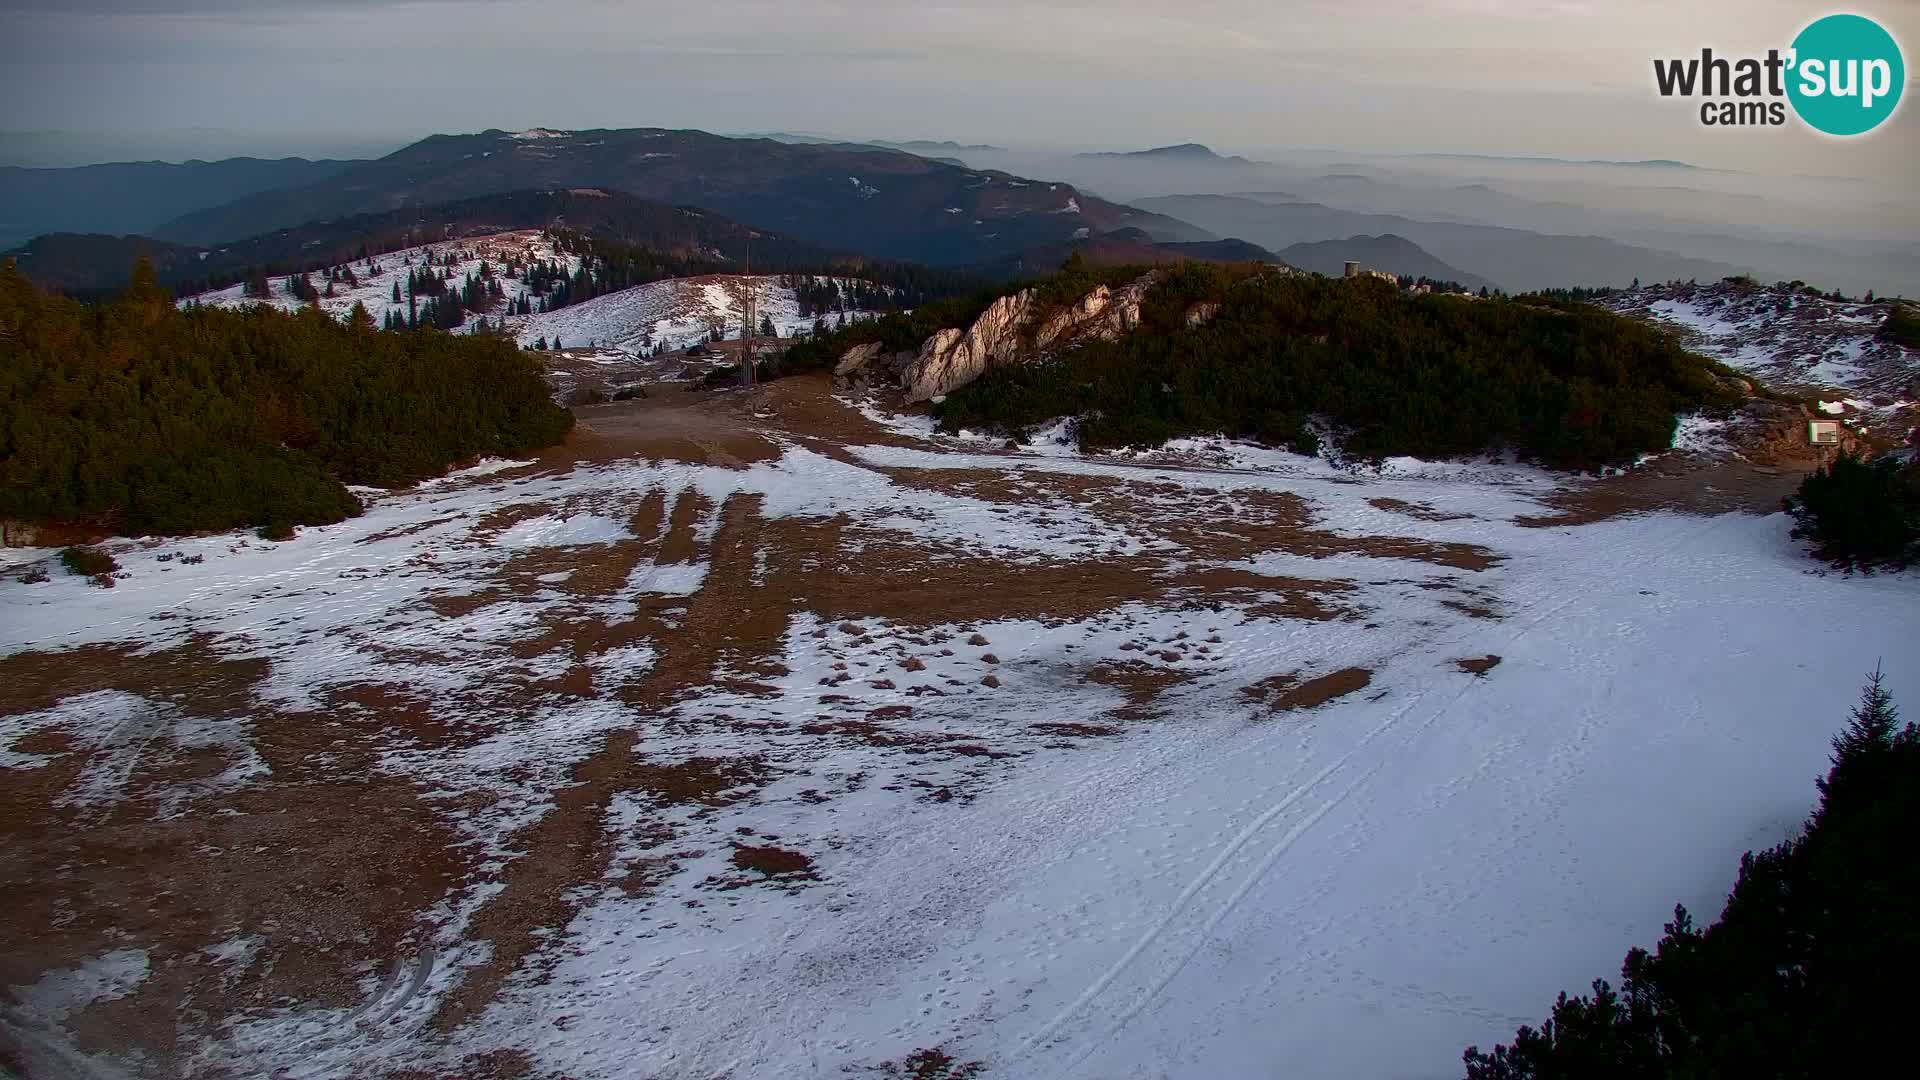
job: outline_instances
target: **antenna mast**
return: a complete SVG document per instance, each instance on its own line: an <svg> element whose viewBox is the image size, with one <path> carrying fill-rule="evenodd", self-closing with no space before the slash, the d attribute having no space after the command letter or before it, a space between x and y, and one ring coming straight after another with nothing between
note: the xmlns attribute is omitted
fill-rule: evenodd
<svg viewBox="0 0 1920 1080"><path fill-rule="evenodd" d="M749 386L755 385L756 377L753 350L754 319L757 295L751 275L751 229L747 228L746 236L744 268L745 274L743 283L746 290L744 310L745 316L743 328L743 355L746 371L746 381Z"/></svg>

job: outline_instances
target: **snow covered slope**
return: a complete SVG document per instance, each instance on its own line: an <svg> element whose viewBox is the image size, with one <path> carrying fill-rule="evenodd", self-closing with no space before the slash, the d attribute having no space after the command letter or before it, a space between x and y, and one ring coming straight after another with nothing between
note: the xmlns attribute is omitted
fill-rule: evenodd
<svg viewBox="0 0 1920 1080"><path fill-rule="evenodd" d="M797 290L777 276L713 275L648 283L549 312L506 318L508 332L524 347L543 341L577 349L588 347L636 358L663 344L671 352L708 339L716 327L734 339L740 336L749 279L756 294L756 313L769 317L782 338L812 330L816 316L803 313ZM557 262L570 273L579 268L579 256L558 251L539 231L517 231L424 245L350 263L357 284L335 284L334 295L321 297L320 306L335 317L345 318L356 302L364 304L378 326L390 311L406 316L406 283L409 271L431 257L435 266L451 270L455 282L479 271L483 261L500 270L511 260ZM245 295L242 284L180 299L182 305L194 303L237 308L263 302ZM272 295L265 301L284 310L297 310L303 303L287 291L285 277L270 279ZM508 301L529 296L523 280L500 278ZM328 276L323 271L308 276L324 292ZM873 312L847 311L848 319L870 318ZM392 303L394 285L399 284L402 303ZM443 262L450 251L458 261L449 268ZM832 278L836 285L852 284L853 279ZM480 317L469 316L464 327L472 327ZM485 316L490 323L499 320L498 312ZM830 324L840 318L837 312L827 316Z"/></svg>
<svg viewBox="0 0 1920 1080"><path fill-rule="evenodd" d="M357 301L364 305L378 326L389 312L407 315L406 286L409 272L431 256L436 267L450 269L456 281L478 272L483 261L499 271L514 257L524 264L533 261L558 262L570 273L579 267L579 257L556 250L549 239L534 229L458 239L408 248L348 264L357 279L357 285L336 284L334 296L322 296L318 304L331 315L344 319ZM245 295L243 284L220 290L182 297L179 303L239 308L264 302ZM265 301L284 310L296 310L304 304L287 291L285 277L270 278L271 296ZM502 278L507 300L526 298L528 290L523 281ZM308 275L311 282L324 293L328 276L322 272ZM444 259L450 251L459 258L453 267L444 267ZM401 303L391 301L396 283L400 288Z"/></svg>
<svg viewBox="0 0 1920 1080"><path fill-rule="evenodd" d="M531 345L542 339L572 348L591 347L637 355L660 345L675 351L706 340L717 327L729 338L739 338L747 299L747 282L752 281L758 315L769 316L781 338L812 330L815 316L803 313L796 291L776 276L745 277L732 275L672 279L629 288L551 312L509 319L508 327L522 345ZM870 313L850 312L849 319L870 317ZM832 279L837 284L849 283L852 279Z"/></svg>
<svg viewBox="0 0 1920 1080"><path fill-rule="evenodd" d="M733 443L738 468L638 457L564 467L494 462L414 491L378 496L365 516L274 544L244 534L110 545L125 574L109 591L53 568L48 581L1 581L0 778L16 820L20 911L89 910L79 925L0 928L26 979L2 1020L33 1033L32 1054L150 1076L463 1074L489 1062L512 1074L672 1078L873 1076L929 1045L1011 1078L1448 1077L1466 1043L1493 1044L1658 935L1675 902L1716 912L1744 850L1777 842L1800 822L1862 672L1881 659L1902 702L1920 701L1920 577L1814 575L1781 516L1646 514L1577 527L1529 527L1554 480L1517 467L1364 477L1270 451L1257 469L1192 468L893 441L819 453L770 428L758 456L738 449L753 421L663 409L586 419ZM110 876L53 870L95 850L123 852ZM103 1023L127 1041L82 1041Z"/></svg>

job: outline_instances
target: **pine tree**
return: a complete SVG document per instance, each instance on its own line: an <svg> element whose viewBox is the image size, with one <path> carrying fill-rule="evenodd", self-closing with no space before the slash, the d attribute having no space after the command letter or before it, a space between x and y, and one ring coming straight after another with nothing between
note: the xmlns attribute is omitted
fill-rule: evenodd
<svg viewBox="0 0 1920 1080"><path fill-rule="evenodd" d="M762 337L777 337L776 329L769 315L763 314L760 323L759 332Z"/></svg>
<svg viewBox="0 0 1920 1080"><path fill-rule="evenodd" d="M397 279L393 282L391 294L391 303L397 306L402 300L399 281Z"/></svg>
<svg viewBox="0 0 1920 1080"><path fill-rule="evenodd" d="M1883 674L1878 664L1862 689L1860 701L1851 715L1847 728L1832 740L1831 768L1827 776L1817 781L1824 805L1830 801L1843 776L1868 769L1887 751L1893 748L1897 737L1912 738L1912 724L1905 733L1897 731L1898 711L1883 684Z"/></svg>

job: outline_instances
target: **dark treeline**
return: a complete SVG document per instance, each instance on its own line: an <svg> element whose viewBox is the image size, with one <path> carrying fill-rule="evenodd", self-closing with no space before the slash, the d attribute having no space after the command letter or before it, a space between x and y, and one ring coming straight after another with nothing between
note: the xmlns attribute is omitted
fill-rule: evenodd
<svg viewBox="0 0 1920 1080"><path fill-rule="evenodd" d="M0 518L86 523L120 533L175 533L258 525L275 528L336 521L360 509L345 484L394 485L433 476L466 457L522 454L557 441L571 426L571 414L553 404L537 365L504 341L431 332L382 333L362 309L345 325L312 307L290 315L263 306L244 311L176 307L147 272L138 271L126 295L96 307L43 293L8 264L0 267Z"/></svg>
<svg viewBox="0 0 1920 1080"><path fill-rule="evenodd" d="M1344 452L1364 459L1404 454L1439 459L1507 448L1553 467L1582 468L1620 462L1670 445L1677 412L1740 401L1716 365L1684 351L1666 334L1592 306L1550 297L1476 299L1410 295L1372 278L1349 280L1201 264L1170 268L1142 304L1143 327L1113 342L1091 342L1049 362L997 369L953 394L936 410L943 427L1019 430L1062 416L1080 417L1079 437L1088 448L1157 445L1172 437L1218 432L1311 450L1319 445L1308 420L1322 417L1339 431ZM1190 326L1188 317L1201 302L1221 305L1210 321Z"/></svg>
<svg viewBox="0 0 1920 1080"><path fill-rule="evenodd" d="M810 249L794 251L763 250L764 239L755 238L751 267L756 275L776 275L797 286L804 314L816 316L849 310L890 310L915 307L929 301L981 288L982 279L969 273L887 261L828 257ZM741 272L742 258L721 258L710 252L677 253L571 228L549 230L558 250L579 256L580 266L569 274L551 266L544 278L529 277L541 299L538 310L552 310L639 285L672 278ZM835 282L842 277L859 279L853 282Z"/></svg>
<svg viewBox="0 0 1920 1080"><path fill-rule="evenodd" d="M1920 733L1911 722L1903 726L1876 670L1844 732L1835 739L1830 771L1818 783L1819 803L1802 834L1771 849L1742 857L1736 883L1717 922L1699 929L1682 907L1652 952L1634 947L1623 962L1619 989L1596 979L1590 996L1560 996L1541 1028L1521 1027L1512 1042L1485 1053L1470 1047L1464 1055L1467 1080L1668 1080L1672 1078L1847 1077L1895 1075L1908 1050L1912 973L1920 968L1920 759Z"/></svg>

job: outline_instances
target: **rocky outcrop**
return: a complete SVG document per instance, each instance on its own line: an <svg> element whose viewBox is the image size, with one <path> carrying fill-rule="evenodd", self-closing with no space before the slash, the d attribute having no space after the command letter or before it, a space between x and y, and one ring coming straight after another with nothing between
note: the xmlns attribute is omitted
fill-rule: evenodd
<svg viewBox="0 0 1920 1080"><path fill-rule="evenodd" d="M1151 273L1117 290L1101 285L1073 304L1046 317L1037 327L1031 324L1038 314L1032 289L998 298L968 329L946 328L929 338L899 376L909 402L927 401L964 386L994 366L1033 361L1067 345L1090 340L1111 340L1139 326L1141 301L1159 276Z"/></svg>
<svg viewBox="0 0 1920 1080"><path fill-rule="evenodd" d="M1218 315L1221 308L1220 303L1215 301L1202 301L1192 305L1186 310L1185 317L1186 325L1191 328L1205 325Z"/></svg>
<svg viewBox="0 0 1920 1080"><path fill-rule="evenodd" d="M1150 273L1116 291L1102 284L1077 302L1047 318L1034 334L1034 348L1043 354L1058 344L1095 339L1110 340L1137 327L1140 321L1140 304L1147 291L1158 278L1158 274Z"/></svg>
<svg viewBox="0 0 1920 1080"><path fill-rule="evenodd" d="M908 403L924 401L943 395L978 378L988 367L1014 362L1023 352L1020 330L1030 317L1034 294L1030 289L998 298L967 330L943 329L927 340L901 377Z"/></svg>

